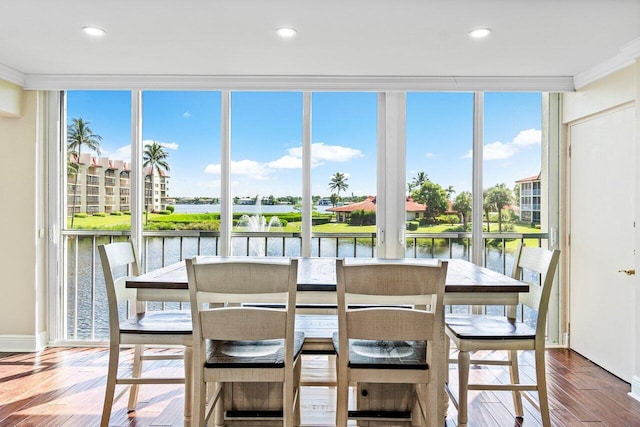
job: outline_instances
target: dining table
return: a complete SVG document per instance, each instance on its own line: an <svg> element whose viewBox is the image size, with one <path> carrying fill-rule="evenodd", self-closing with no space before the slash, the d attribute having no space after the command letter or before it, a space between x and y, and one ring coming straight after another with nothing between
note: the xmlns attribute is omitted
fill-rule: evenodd
<svg viewBox="0 0 640 427"><path fill-rule="evenodd" d="M314 353L327 351L331 344L331 334L337 330L336 315L315 317L307 313L335 313L337 305L337 295L336 258L318 257L303 257L298 259L296 307L296 326L301 325L305 332L305 342L304 349ZM508 307L507 315L515 318L515 308L519 300L519 294L529 290L528 284L462 259L444 259L448 264L445 285L444 305L460 305L480 306L485 305L503 305ZM185 261L183 260L138 276L127 278L126 288L136 288L138 301L189 302L188 282ZM445 374L448 362L444 341L444 322L442 322L441 339L435 345L434 351L440 352L442 362L441 366L431 366L437 390L441 390L432 408L436 413L436 417L429 417L427 427L441 426L446 416L448 401L445 389ZM410 258L401 260L357 259L363 262L399 262L429 264L435 264L439 260L428 258ZM198 262L222 262L234 257L212 256L198 256ZM246 261L264 259L264 257L241 257ZM320 381L318 385L327 385L327 381Z"/></svg>

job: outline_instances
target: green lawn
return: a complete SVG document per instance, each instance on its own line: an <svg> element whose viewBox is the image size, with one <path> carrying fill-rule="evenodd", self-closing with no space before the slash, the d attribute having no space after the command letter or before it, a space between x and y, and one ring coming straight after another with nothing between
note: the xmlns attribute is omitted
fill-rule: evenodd
<svg viewBox="0 0 640 427"><path fill-rule="evenodd" d="M125 230L130 228L131 216L127 215L117 216L108 215L103 217L97 216L90 216L86 218L75 218L74 223L74 229L112 230ZM329 223L313 226L313 232L334 233L376 233L376 225L366 226L355 226L342 223ZM408 237L411 233L435 233L446 232L456 227L448 224L440 224L442 225L422 226L412 232L407 232ZM291 221L284 227L273 228L272 231L279 232L300 232L301 228L301 223ZM514 232L519 233L538 233L541 231L537 228L515 225ZM171 220L171 216L156 214L151 213L148 217L150 223L156 218L160 219L164 222ZM492 232L497 231L497 224L492 224ZM508 242L508 246L515 245L515 242ZM180 218L184 219L186 214L180 214ZM70 228L70 217L67 224ZM533 240L530 244L534 244Z"/></svg>

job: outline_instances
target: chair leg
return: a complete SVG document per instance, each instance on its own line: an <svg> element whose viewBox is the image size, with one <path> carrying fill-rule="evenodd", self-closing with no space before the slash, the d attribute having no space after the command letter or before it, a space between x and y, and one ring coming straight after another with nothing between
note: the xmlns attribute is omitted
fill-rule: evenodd
<svg viewBox="0 0 640 427"><path fill-rule="evenodd" d="M293 371L295 368L285 373L285 380L282 385L283 401L283 427L294 427L294 402L293 402L295 391L294 378L295 374Z"/></svg>
<svg viewBox="0 0 640 427"><path fill-rule="evenodd" d="M192 425L192 411L193 405L194 383L193 372L194 374L193 365L193 348L190 346L185 346L184 353L184 374L185 378L184 419L184 425Z"/></svg>
<svg viewBox="0 0 640 427"><path fill-rule="evenodd" d="M449 384L449 369L450 365L449 362L451 350L451 344L449 336L445 333L445 341L444 345L445 351L445 361L444 365L445 369L444 375L445 373L445 384Z"/></svg>
<svg viewBox="0 0 640 427"><path fill-rule="evenodd" d="M519 374L518 355L517 350L510 350L508 353L511 383L514 384L520 384ZM515 413L517 417L523 417L524 415L522 403L521 391L512 390L513 399L514 403Z"/></svg>
<svg viewBox="0 0 640 427"><path fill-rule="evenodd" d="M536 348L535 353L536 374L537 388L539 396L539 405L543 427L551 427L547 390L546 381L545 348Z"/></svg>
<svg viewBox="0 0 640 427"><path fill-rule="evenodd" d="M336 361L337 385L336 390L337 394L336 415L336 427L346 427L348 420L348 410L349 388L349 382L347 378L346 371L341 368L339 360L339 356L337 356Z"/></svg>
<svg viewBox="0 0 640 427"><path fill-rule="evenodd" d="M144 348L143 345L135 345L133 363L132 374L132 378L140 378L142 371L142 356L144 352ZM128 412L134 411L137 403L138 398L139 384L132 384L130 390L129 399L127 408Z"/></svg>
<svg viewBox="0 0 640 427"><path fill-rule="evenodd" d="M458 427L466 427L468 422L468 390L469 378L470 356L468 351L458 350L458 366L459 386L458 409Z"/></svg>
<svg viewBox="0 0 640 427"><path fill-rule="evenodd" d="M213 415L215 419L215 427L224 427L225 423L224 419L225 405L224 407L225 392L225 388L226 384L221 382L222 383L216 383L212 388L214 389L214 393L220 393L220 396L215 406Z"/></svg>
<svg viewBox="0 0 640 427"><path fill-rule="evenodd" d="M110 344L107 381L101 421L101 427L108 427L113 403L118 372L119 356L120 349L118 344Z"/></svg>

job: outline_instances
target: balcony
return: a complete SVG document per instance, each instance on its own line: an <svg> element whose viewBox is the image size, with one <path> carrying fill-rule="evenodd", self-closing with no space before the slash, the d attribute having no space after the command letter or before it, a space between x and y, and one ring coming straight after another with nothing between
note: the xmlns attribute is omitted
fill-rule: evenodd
<svg viewBox="0 0 640 427"><path fill-rule="evenodd" d="M97 255L97 245L114 241L128 240L130 234L128 230L120 231L69 230L63 232L67 254L64 293L63 300L65 305L64 326L65 341L103 340L108 339L108 326L105 289L101 269ZM141 255L142 264L150 271L196 255L218 255L220 232L194 230L172 231L145 231L143 251ZM423 233L407 235L405 253L408 258L454 258L471 259L471 233ZM283 233L237 232L232 234L232 254L238 256L253 255L298 257L301 252L301 235L297 233ZM334 257L376 257L376 233L314 233L312 237L311 256ZM485 266L500 272L510 272L514 261L507 243L519 240L524 241L529 245L540 245L548 236L544 233L485 233L482 244L485 257ZM180 303L152 303L149 309L179 308Z"/></svg>

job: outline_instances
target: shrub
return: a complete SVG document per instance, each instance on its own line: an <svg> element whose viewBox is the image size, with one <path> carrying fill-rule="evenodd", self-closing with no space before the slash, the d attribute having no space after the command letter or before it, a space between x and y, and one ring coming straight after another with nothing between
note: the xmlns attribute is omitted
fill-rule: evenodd
<svg viewBox="0 0 640 427"><path fill-rule="evenodd" d="M167 205L166 208L166 210L172 213L175 211L175 206L171 205Z"/></svg>
<svg viewBox="0 0 640 427"><path fill-rule="evenodd" d="M159 215L171 215L172 211L168 210L161 210L157 212Z"/></svg>
<svg viewBox="0 0 640 427"><path fill-rule="evenodd" d="M123 214L122 212L118 211L114 211L110 213L110 215L115 216L122 216Z"/></svg>
<svg viewBox="0 0 640 427"><path fill-rule="evenodd" d="M86 213L76 213L74 216L74 217L79 218L87 218L88 216L88 214Z"/></svg>
<svg viewBox="0 0 640 427"><path fill-rule="evenodd" d="M419 221L407 221L406 224L406 230L409 231L414 231L418 230L419 224L420 224Z"/></svg>
<svg viewBox="0 0 640 427"><path fill-rule="evenodd" d="M351 213L349 220L349 224L359 226L371 225L375 225L376 213L375 211L356 210Z"/></svg>
<svg viewBox="0 0 640 427"><path fill-rule="evenodd" d="M106 213L102 212L97 212L93 214L92 215L92 216L97 217L106 217Z"/></svg>
<svg viewBox="0 0 640 427"><path fill-rule="evenodd" d="M124 215L129 215L130 216L131 215L131 211L124 211Z"/></svg>
<svg viewBox="0 0 640 427"><path fill-rule="evenodd" d="M331 218L329 217L312 217L312 225L317 225L326 224L331 222Z"/></svg>

